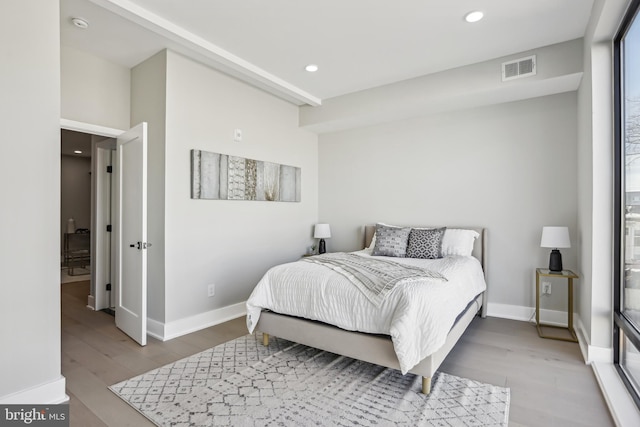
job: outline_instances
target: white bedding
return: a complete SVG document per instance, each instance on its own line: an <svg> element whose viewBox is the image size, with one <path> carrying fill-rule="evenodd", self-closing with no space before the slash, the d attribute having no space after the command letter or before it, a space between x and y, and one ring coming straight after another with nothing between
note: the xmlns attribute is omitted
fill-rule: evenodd
<svg viewBox="0 0 640 427"><path fill-rule="evenodd" d="M254 331L262 309L268 309L275 312L324 322L347 330L390 335L403 374L442 346L456 318L471 300L486 289L483 272L477 258L460 256L448 256L438 260L379 257L440 272L447 278L446 282L431 279L409 280L401 282L391 291L380 307L376 307L344 276L324 266L302 261L279 265L269 270L260 281L247 301L247 324L250 334ZM354 252L362 256L370 256L368 250Z"/></svg>

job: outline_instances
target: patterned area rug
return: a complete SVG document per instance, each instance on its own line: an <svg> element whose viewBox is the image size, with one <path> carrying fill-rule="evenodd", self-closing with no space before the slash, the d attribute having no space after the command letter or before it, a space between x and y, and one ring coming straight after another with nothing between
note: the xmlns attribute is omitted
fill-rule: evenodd
<svg viewBox="0 0 640 427"><path fill-rule="evenodd" d="M334 426L507 426L511 390L441 373L436 374L432 381L432 390L429 396L421 394L421 377L409 374L404 376L399 372L272 337L268 347L263 346L261 333L242 337L112 386L111 390L158 426L306 426L311 425Z"/></svg>

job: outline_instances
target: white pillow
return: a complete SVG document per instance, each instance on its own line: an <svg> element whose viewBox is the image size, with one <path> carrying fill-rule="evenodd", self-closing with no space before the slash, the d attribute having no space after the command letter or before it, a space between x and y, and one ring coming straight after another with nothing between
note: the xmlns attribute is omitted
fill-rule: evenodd
<svg viewBox="0 0 640 427"><path fill-rule="evenodd" d="M473 249L475 239L479 237L479 233L473 230L455 229L451 229L447 228L445 231L442 242L442 249L441 247L442 256L452 255L471 256Z"/></svg>

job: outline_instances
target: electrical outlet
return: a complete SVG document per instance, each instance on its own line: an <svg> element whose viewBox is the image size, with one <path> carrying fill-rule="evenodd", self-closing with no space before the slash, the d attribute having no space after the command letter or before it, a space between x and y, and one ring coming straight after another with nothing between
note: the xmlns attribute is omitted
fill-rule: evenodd
<svg viewBox="0 0 640 427"><path fill-rule="evenodd" d="M208 287L208 297L213 297L215 294L215 284L209 284Z"/></svg>
<svg viewBox="0 0 640 427"><path fill-rule="evenodd" d="M542 294L545 295L551 295L551 283L549 282L543 282L542 285Z"/></svg>

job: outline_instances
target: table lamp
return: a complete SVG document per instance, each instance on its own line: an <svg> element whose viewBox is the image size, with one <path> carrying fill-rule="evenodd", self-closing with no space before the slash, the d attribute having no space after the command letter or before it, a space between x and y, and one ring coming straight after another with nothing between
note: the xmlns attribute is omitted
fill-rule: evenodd
<svg viewBox="0 0 640 427"><path fill-rule="evenodd" d="M326 252L325 238L330 238L331 236L330 228L329 224L316 224L314 230L314 238L320 238L319 244L318 253L322 254Z"/></svg>
<svg viewBox="0 0 640 427"><path fill-rule="evenodd" d="M552 272L559 273L563 270L561 253L557 248L569 248L571 247L568 227L558 226L544 226L543 228L540 247L552 248L549 260L549 270Z"/></svg>

